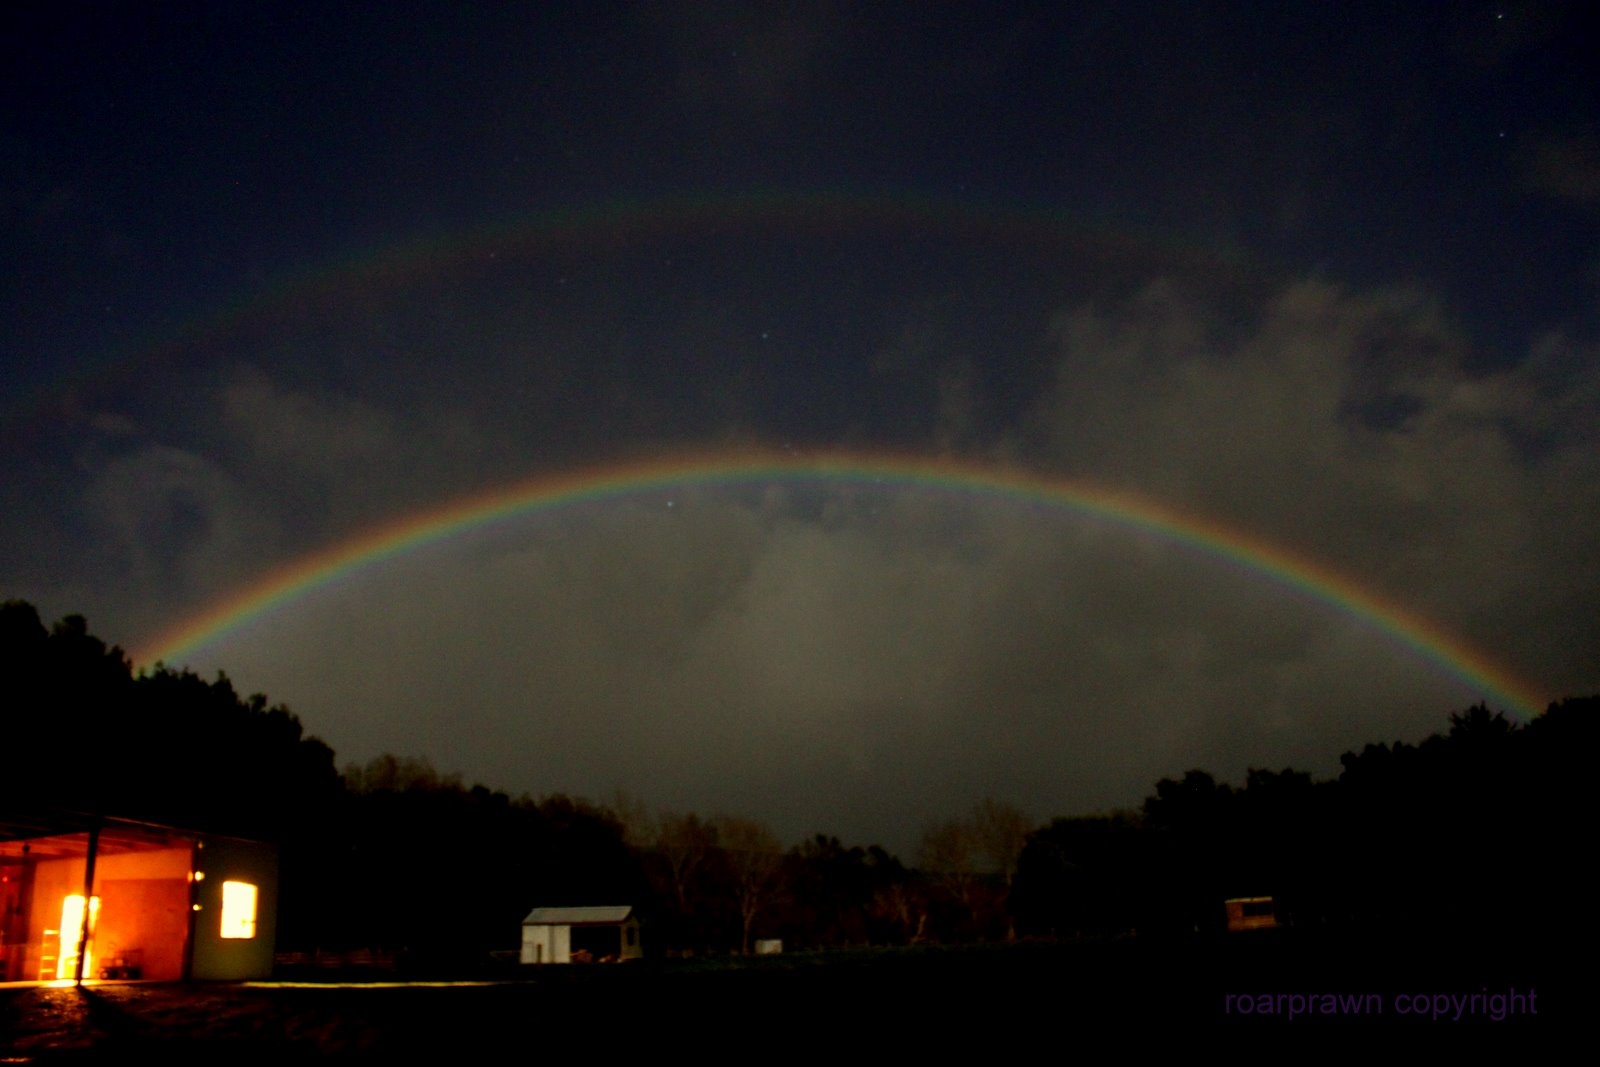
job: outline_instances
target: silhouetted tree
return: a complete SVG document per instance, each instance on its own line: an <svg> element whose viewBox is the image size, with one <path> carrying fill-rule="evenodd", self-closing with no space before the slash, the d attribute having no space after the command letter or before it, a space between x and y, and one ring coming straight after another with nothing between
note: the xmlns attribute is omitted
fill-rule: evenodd
<svg viewBox="0 0 1600 1067"><path fill-rule="evenodd" d="M752 934L757 921L782 893L779 877L783 863L782 846L771 830L757 821L731 816L720 816L714 821L721 860L729 876L731 887L737 901L741 930L741 953L750 953Z"/></svg>
<svg viewBox="0 0 1600 1067"><path fill-rule="evenodd" d="M783 926L786 940L796 945L823 947L904 941L899 929L881 922L873 907L879 893L905 881L908 875L901 863L879 846L846 848L836 837L817 834L788 853L786 879L790 904Z"/></svg>
<svg viewBox="0 0 1600 1067"><path fill-rule="evenodd" d="M270 705L263 695L240 698L224 674L211 682L162 666L136 677L122 651L91 635L82 616L67 616L46 633L33 606L15 601L0 606L0 653L12 688L3 729L13 751L36 753L38 758L10 761L2 788L14 803L67 808L278 840L297 832L338 796L339 785L331 750L318 739L305 736L299 720L283 705Z"/></svg>

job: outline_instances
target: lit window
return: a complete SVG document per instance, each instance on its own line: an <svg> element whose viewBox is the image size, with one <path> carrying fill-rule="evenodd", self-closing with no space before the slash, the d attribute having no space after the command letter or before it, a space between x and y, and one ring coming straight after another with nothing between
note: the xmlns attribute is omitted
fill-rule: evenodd
<svg viewBox="0 0 1600 1067"><path fill-rule="evenodd" d="M236 881L224 881L222 888L221 929L220 936L225 939L249 939L256 937L257 888L254 884Z"/></svg>

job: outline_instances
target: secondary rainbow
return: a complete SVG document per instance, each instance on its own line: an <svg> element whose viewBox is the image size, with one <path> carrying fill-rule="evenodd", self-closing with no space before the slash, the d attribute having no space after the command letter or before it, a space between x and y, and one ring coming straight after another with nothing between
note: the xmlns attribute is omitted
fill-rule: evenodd
<svg viewBox="0 0 1600 1067"><path fill-rule="evenodd" d="M1271 275L1273 270L1234 251L1178 241L1157 232L1085 220L1055 205L965 200L916 190L754 188L737 192L685 190L549 208L454 229L422 230L400 239L307 262L176 323L124 349L108 349L65 381L41 385L5 412L13 421L54 420L62 394L132 382L156 365L185 358L185 352L237 348L237 334L272 328L277 316L323 303L350 304L371 294L478 269L496 259L541 262L563 247L624 250L678 235L703 235L752 227L780 227L787 232L838 234L934 235L957 244L971 240L1015 242L1024 247L1063 242L1098 260L1138 260L1153 274L1199 270L1242 277Z"/></svg>
<svg viewBox="0 0 1600 1067"><path fill-rule="evenodd" d="M534 513L694 486L731 486L794 481L931 489L1047 507L1152 534L1240 566L1364 622L1442 672L1472 686L1480 696L1527 720L1543 706L1537 690L1436 624L1361 587L1333 569L1205 517L1176 510L1144 498L1082 482L964 461L837 452L800 456L788 453L754 452L735 455L677 456L545 475L473 495L372 528L355 537L286 563L154 639L133 657L138 664L176 663L269 613L282 610L314 590L420 548L471 531Z"/></svg>

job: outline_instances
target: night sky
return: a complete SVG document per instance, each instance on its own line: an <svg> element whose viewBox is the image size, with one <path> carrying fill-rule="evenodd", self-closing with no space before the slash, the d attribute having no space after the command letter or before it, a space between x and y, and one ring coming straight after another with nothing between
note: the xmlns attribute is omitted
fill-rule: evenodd
<svg viewBox="0 0 1600 1067"><path fill-rule="evenodd" d="M975 463L1093 484L1221 523L1332 570L1480 651L1545 699L1600 692L1600 90L1590 65L1600 48L1583 4L779 3L643 4L20 4L0 13L0 462L0 588L136 652L274 569L368 531L522 479L694 454L883 455ZM1163 537L990 495L880 481L776 478L769 483L668 488L534 514L358 571L185 655L184 664L286 703L347 762L392 750L513 792L633 793L653 808L751 814L792 840L817 830L906 848L921 827L993 795L1040 819L1136 805L1157 779L1198 765L1236 782L1253 765L1333 774L1346 747L1425 736L1485 694L1359 616Z"/></svg>

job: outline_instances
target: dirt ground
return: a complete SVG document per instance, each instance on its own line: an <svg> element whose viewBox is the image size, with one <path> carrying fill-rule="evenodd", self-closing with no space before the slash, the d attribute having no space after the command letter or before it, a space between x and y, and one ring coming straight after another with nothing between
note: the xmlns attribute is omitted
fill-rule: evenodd
<svg viewBox="0 0 1600 1067"><path fill-rule="evenodd" d="M280 1063L307 1060L370 1061L538 1051L576 1054L677 1048L719 1050L785 1047L795 1042L904 1051L994 1053L1030 1030L1065 1048L1093 1031L1138 1045L1303 1044L1353 1039L1356 1044L1503 1045L1525 1052L1591 1021L1585 993L1519 944L1390 943L1340 939L1247 936L1219 942L1029 944L971 949L885 950L710 961L531 969L518 981L205 985L109 983L82 988L20 987L0 989L0 1063L131 1062L149 1054L170 1062ZM1309 997L1360 992L1371 1009L1360 1014L1308 1011ZM1519 991L1525 998L1499 1019L1491 1018L1489 994Z"/></svg>

